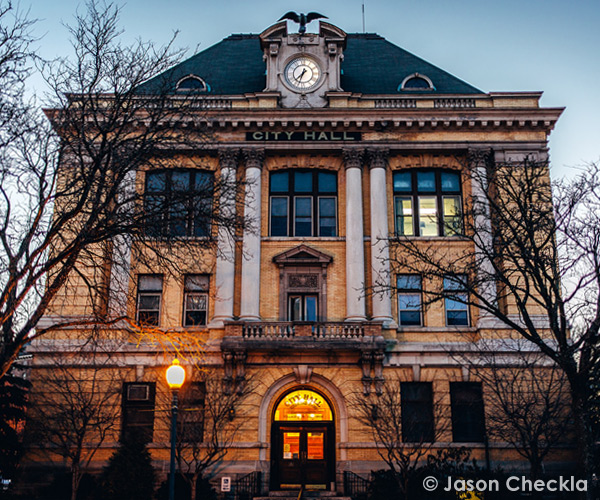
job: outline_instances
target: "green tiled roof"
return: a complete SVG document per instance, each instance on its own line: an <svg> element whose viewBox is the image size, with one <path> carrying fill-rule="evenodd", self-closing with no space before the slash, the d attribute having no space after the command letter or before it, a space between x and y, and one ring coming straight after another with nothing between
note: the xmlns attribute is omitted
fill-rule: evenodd
<svg viewBox="0 0 600 500"><path fill-rule="evenodd" d="M420 92L430 94L481 94L481 91L437 67L393 44L376 34L349 34L342 64L341 84L344 91L366 94L418 94L418 91L398 91L399 86L405 77L417 73L427 76L433 83L435 90L431 91L425 90ZM188 75L195 75L203 79L209 87L208 95L232 95L259 92L263 91L266 85L265 66L258 34L236 34L229 37L175 66L170 70L148 81L139 88L140 92L147 93L155 92L164 85L174 91L177 81Z"/></svg>

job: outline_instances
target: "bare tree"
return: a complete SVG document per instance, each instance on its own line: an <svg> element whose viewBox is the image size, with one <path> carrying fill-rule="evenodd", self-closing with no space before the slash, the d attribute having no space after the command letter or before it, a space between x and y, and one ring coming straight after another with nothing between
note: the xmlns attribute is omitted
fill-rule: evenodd
<svg viewBox="0 0 600 500"><path fill-rule="evenodd" d="M214 249L216 232L235 233L244 223L234 210L220 210L219 199L231 199L234 205L242 191L234 178L210 177L193 192L177 193L167 199L149 199L135 181L139 171L174 167L182 162L196 168L199 160L189 152L203 148L209 140L204 99L194 92L176 92L168 70L181 59L182 51L173 49L172 42L161 48L141 40L132 45L122 44L118 6L90 0L85 13L77 15L75 24L70 29L74 57L41 64L50 92L45 112L47 120L36 107L20 114L26 122L17 135L10 135L11 120L0 121L0 137L9 137L0 148L0 377L4 374L26 343L52 329L68 326L116 322L127 319L125 310L109 310L111 275L119 265L126 274L130 262L152 262L163 269L172 269L176 262L194 262L200 249ZM17 83L16 89L26 88L22 66L28 60L31 22L18 18L11 29L0 29L0 36L16 46L3 63L0 52L0 78L5 70ZM179 230L174 212L182 206L190 207L188 224L199 238L177 238ZM73 296L85 304L84 311L65 317L63 305L73 304ZM25 90L20 90L7 104L16 108ZM39 325L40 318L51 313L54 323Z"/></svg>
<svg viewBox="0 0 600 500"><path fill-rule="evenodd" d="M218 379L215 373L204 371L202 381L191 382L183 393L179 407L176 455L179 470L190 488L190 499L195 500L198 482L230 452L230 447L244 422L244 415L241 411L247 396L252 392L252 381L247 381L235 391L225 390L222 380Z"/></svg>
<svg viewBox="0 0 600 500"><path fill-rule="evenodd" d="M403 499L409 493L409 482L419 468L425 465L434 445L449 428L449 419L443 408L447 407L439 397L434 399L433 391L429 402L423 401L411 409L407 403L410 397L408 393L402 394L404 388L407 393L413 383L404 383L399 379L385 381L381 395L374 398L368 398L357 394L352 401L357 414L357 420L370 429L380 456L392 472ZM431 384L418 383L423 389L432 391Z"/></svg>
<svg viewBox="0 0 600 500"><path fill-rule="evenodd" d="M109 354L102 349L98 343L91 342L79 351L63 355L47 366L36 368L36 379L32 393L37 404L31 409L28 425L29 442L28 447L31 452L53 457L61 456L68 464L71 475L71 499L75 500L82 477L87 471L98 451L106 441L117 436L121 412L121 371Z"/></svg>
<svg viewBox="0 0 600 500"><path fill-rule="evenodd" d="M590 475L593 466L590 406L593 396L592 386L598 379L599 364L600 289L600 170L597 165L590 165L573 181L550 184L548 163L529 158L513 163L497 163L491 150L470 153L462 175L471 180L471 195L464 200L464 224L459 247L402 236L391 238L390 245L392 272L417 273L428 277L428 287L424 292L428 305L450 299L477 310L481 328L508 327L519 337L531 343L562 370L568 384L572 412L576 426L582 463ZM444 289L444 280L455 285Z"/></svg>

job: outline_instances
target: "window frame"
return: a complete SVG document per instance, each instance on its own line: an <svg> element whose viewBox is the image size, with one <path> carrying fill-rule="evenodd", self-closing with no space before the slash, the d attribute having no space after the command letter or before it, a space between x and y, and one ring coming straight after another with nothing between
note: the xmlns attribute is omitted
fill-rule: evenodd
<svg viewBox="0 0 600 500"><path fill-rule="evenodd" d="M462 443L484 443L486 439L485 408L482 384L479 382L466 382L450 382L451 417L452 421L452 432L453 442ZM463 395L474 389L478 396L471 401L459 401L459 393L461 389L467 389Z"/></svg>
<svg viewBox="0 0 600 500"><path fill-rule="evenodd" d="M394 232L399 236L427 238L428 237L461 237L464 233L464 218L462 184L462 175L460 171L451 169L427 168L413 168L409 169L399 169L392 172L393 207L394 213ZM421 201L425 198L435 198L436 235L423 235L421 225ZM401 233L398 221L399 217L408 217L398 214L398 203L400 199L410 199L412 212L412 229L411 234ZM454 198L458 198L458 215L452 216L458 219L460 228L455 232L450 230L446 225L446 218L444 202L445 198ZM434 189L430 190L419 189L417 175L430 172L434 174ZM442 176L445 172L458 176L458 190L442 189ZM398 174L409 174L411 183L410 190L395 189L395 179Z"/></svg>
<svg viewBox="0 0 600 500"><path fill-rule="evenodd" d="M153 442L154 425L155 421L156 382L124 382L122 389L121 414L121 441L125 438L127 433L135 431L138 436L146 443ZM129 398L129 390L131 386L147 386L147 398L141 399L133 399ZM136 422L137 417L148 417L146 418L140 418L141 422Z"/></svg>
<svg viewBox="0 0 600 500"><path fill-rule="evenodd" d="M139 274L137 278L136 316L136 323L151 326L160 326L161 320L162 298L164 287L164 278L162 274ZM158 305L156 309L141 309L140 305L142 297L155 297L158 296ZM152 278L159 279L161 284L160 290L157 288L141 289L141 283L144 278ZM156 312L156 322L140 321L140 313L147 313L150 312Z"/></svg>
<svg viewBox="0 0 600 500"><path fill-rule="evenodd" d="M471 323L470 319L470 308L468 302L468 289L462 286L460 281L466 281L466 275L460 275L456 277L456 279L449 276L443 278L444 305L445 317L445 324L452 327L459 326L464 326L469 327ZM464 323L456 323L452 321L449 321L449 312L456 312L458 311L465 311L466 315L466 319ZM460 308L449 308L449 301L460 305ZM464 296L464 298L462 302L453 298L459 295ZM446 284L454 283L457 288L452 288Z"/></svg>
<svg viewBox="0 0 600 500"><path fill-rule="evenodd" d="M301 238L308 237L337 237L339 233L338 209L339 195L339 180L337 171L324 169L285 169L271 171L269 178L269 237ZM310 235L300 235L297 229L296 212L296 201L300 198L311 198L311 210ZM321 220L320 201L324 198L334 199L334 217L335 223L333 235L321 235ZM273 234L273 199L287 199L287 221L285 234ZM319 173L329 174L335 177L335 191L319 190ZM311 174L312 186L311 190L296 190L296 174ZM272 176L279 174L287 174L287 190L273 191ZM327 219L331 219L331 216L322 216Z"/></svg>
<svg viewBox="0 0 600 500"><path fill-rule="evenodd" d="M403 327L420 327L424 326L423 295L423 280L421 275L417 274L398 274L396 277L396 286L398 317L398 326ZM412 296L418 295L419 299L418 309L419 315L419 323L415 324L403 323L401 313L404 311L414 312L416 309L400 309L400 297L409 295ZM401 288L399 282L401 277L418 277L419 281L419 288Z"/></svg>
<svg viewBox="0 0 600 500"><path fill-rule="evenodd" d="M187 328L204 327L208 325L209 302L210 280L210 276L206 274L184 274L183 299L182 326ZM204 311L205 315L203 323L199 323L187 324L187 312L193 312L202 311L202 309L196 309L188 310L187 303L188 296L201 296L205 297L205 307ZM194 290L190 288L188 290L188 279L193 279L193 277L201 277L202 280L206 279L206 288L203 290Z"/></svg>
<svg viewBox="0 0 600 500"><path fill-rule="evenodd" d="M406 443L431 443L435 442L435 418L433 408L433 384L430 382L401 382L400 392L401 398L401 425L402 441ZM410 386L414 387L418 386L426 390L426 398L419 398L409 399L407 393ZM409 424L418 426L416 431L414 427L408 429L409 419L413 420ZM413 419L410 415L416 415L420 415L418 419Z"/></svg>
<svg viewBox="0 0 600 500"><path fill-rule="evenodd" d="M189 168L174 168L170 169L148 170L145 175L144 194L144 209L148 215L145 232L147 237L168 239L185 238L210 238L212 231L212 219L206 226L198 223L196 211L204 202L208 202L210 214L214 202L212 191L214 184L214 172L209 170ZM180 195L175 195L179 192L173 188L173 175L179 173L189 173L189 181L187 190L179 191ZM149 185L153 175L159 175L164 174L164 190L150 190ZM201 195L205 191L196 185L198 175L206 177L206 186L211 188L209 196ZM149 198L161 199L157 207L161 204L161 209L156 208L158 214L149 214ZM185 234L174 234L174 224L179 221L185 221ZM174 217L172 211L179 202L185 206L185 213L179 217Z"/></svg>

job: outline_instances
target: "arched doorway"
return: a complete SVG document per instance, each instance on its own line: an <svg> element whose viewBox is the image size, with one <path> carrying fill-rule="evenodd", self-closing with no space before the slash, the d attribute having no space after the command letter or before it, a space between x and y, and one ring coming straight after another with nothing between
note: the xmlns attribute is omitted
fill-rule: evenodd
<svg viewBox="0 0 600 500"><path fill-rule="evenodd" d="M311 388L295 388L283 395L274 407L271 442L271 489L288 489L325 490L335 488L335 427L332 406L322 394Z"/></svg>

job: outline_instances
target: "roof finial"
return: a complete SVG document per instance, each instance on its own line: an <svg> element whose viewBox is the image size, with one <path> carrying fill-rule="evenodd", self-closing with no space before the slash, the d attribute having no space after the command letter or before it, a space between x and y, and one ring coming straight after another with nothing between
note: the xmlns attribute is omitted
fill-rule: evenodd
<svg viewBox="0 0 600 500"><path fill-rule="evenodd" d="M282 16L279 21L286 19L288 19L300 24L299 32L302 36L306 31L306 24L307 24L316 19L323 18L327 19L328 17L315 12L311 12L307 14L302 13L298 14L292 11L290 11Z"/></svg>

